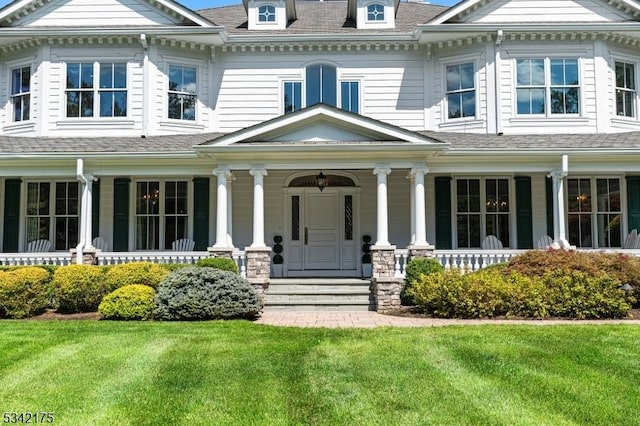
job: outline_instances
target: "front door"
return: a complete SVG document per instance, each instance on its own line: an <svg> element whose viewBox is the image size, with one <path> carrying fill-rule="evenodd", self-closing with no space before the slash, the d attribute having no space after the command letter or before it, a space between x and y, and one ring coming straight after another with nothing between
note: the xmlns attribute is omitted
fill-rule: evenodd
<svg viewBox="0 0 640 426"><path fill-rule="evenodd" d="M355 191L351 188L327 188L322 192L315 188L289 188L287 198L287 228L285 244L285 265L288 276L356 276L358 244L355 238L356 232Z"/></svg>

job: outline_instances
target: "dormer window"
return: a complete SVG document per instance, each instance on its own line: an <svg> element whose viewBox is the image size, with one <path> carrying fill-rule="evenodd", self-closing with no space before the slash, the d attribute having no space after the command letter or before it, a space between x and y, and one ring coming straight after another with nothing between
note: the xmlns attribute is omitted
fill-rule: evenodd
<svg viewBox="0 0 640 426"><path fill-rule="evenodd" d="M371 4L367 6L367 21L373 22L378 21L384 21L385 17L384 6L381 4Z"/></svg>
<svg viewBox="0 0 640 426"><path fill-rule="evenodd" d="M258 22L263 23L271 23L276 22L276 8L272 5L263 5L258 8Z"/></svg>

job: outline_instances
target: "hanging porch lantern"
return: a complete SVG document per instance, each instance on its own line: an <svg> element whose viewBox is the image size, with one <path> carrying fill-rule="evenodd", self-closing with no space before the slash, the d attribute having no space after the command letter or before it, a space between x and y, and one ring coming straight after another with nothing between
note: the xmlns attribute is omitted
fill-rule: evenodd
<svg viewBox="0 0 640 426"><path fill-rule="evenodd" d="M323 191L326 186L328 186L328 181L327 177L323 174L322 169L319 174L316 177L316 182L317 186L321 192Z"/></svg>

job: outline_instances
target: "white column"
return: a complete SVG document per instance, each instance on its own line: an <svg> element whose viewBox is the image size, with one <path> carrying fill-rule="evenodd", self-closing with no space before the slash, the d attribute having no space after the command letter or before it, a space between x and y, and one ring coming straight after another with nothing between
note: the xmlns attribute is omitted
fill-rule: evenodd
<svg viewBox="0 0 640 426"><path fill-rule="evenodd" d="M214 247L219 248L228 248L227 236L227 205L228 201L227 188L227 179L231 174L227 168L220 167L212 172L217 176L217 199L216 222L216 241Z"/></svg>
<svg viewBox="0 0 640 426"><path fill-rule="evenodd" d="M373 170L373 174L377 176L377 239L374 246L390 246L388 238L388 213L387 190L387 175L391 173L391 168L377 167Z"/></svg>
<svg viewBox="0 0 640 426"><path fill-rule="evenodd" d="M413 188L414 200L414 207L415 211L414 215L415 225L415 239L413 244L417 246L425 246L428 244L426 238L426 227L425 204L425 196L424 177L428 170L427 166L416 166L411 169L411 175L413 176L414 184Z"/></svg>
<svg viewBox="0 0 640 426"><path fill-rule="evenodd" d="M254 192L253 215L253 241L250 247L266 247L264 237L264 187L263 189L264 177L268 174L265 168L256 168L250 170L250 174L254 177Z"/></svg>
<svg viewBox="0 0 640 426"><path fill-rule="evenodd" d="M414 184L415 186L414 174L411 172L409 172L406 177L410 183L410 230L411 236L410 241L410 245L413 245L415 243L416 235L416 228L415 205L415 193Z"/></svg>
<svg viewBox="0 0 640 426"><path fill-rule="evenodd" d="M569 248L570 246L566 238L565 221L566 214L564 196L564 179L567 175L567 173L561 170L554 170L549 174L552 178L553 190L554 195L553 200L554 235L554 245L559 248Z"/></svg>
<svg viewBox="0 0 640 426"><path fill-rule="evenodd" d="M227 243L228 247L233 247L233 222L232 215L233 217L232 187L232 183L236 178L234 174L230 172L227 182Z"/></svg>
<svg viewBox="0 0 640 426"><path fill-rule="evenodd" d="M87 248L92 248L92 190L93 182L96 178L92 175L85 175L86 182L83 186L83 198L84 204L82 207L84 208L83 213L84 218L85 216L84 247Z"/></svg>

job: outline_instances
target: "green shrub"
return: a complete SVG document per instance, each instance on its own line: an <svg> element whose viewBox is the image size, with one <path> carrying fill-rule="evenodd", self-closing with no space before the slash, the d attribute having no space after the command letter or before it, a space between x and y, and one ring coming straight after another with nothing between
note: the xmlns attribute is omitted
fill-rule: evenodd
<svg viewBox="0 0 640 426"><path fill-rule="evenodd" d="M105 284L105 277L103 268L91 265L68 265L57 268L49 285L49 290L55 307L58 311L66 313L87 312L92 312L96 310L103 296L108 293Z"/></svg>
<svg viewBox="0 0 640 426"><path fill-rule="evenodd" d="M261 299L258 293L246 280L231 272L218 270L208 267L188 267L173 272L157 287L155 319L164 320L198 320L213 319L254 318L259 312L261 308Z"/></svg>
<svg viewBox="0 0 640 426"><path fill-rule="evenodd" d="M151 286L137 284L123 286L117 289L105 296L99 306L98 310L104 319L125 320L146 320L151 318L155 307L155 298L156 292Z"/></svg>
<svg viewBox="0 0 640 426"><path fill-rule="evenodd" d="M37 267L20 267L22 268L12 270L5 272L0 272L0 317L21 318L32 316L42 312L48 304L48 300L46 292L46 285L50 278L49 274L45 269Z"/></svg>
<svg viewBox="0 0 640 426"><path fill-rule="evenodd" d="M414 305L415 302L409 295L408 291L412 286L420 277L422 274L427 275L438 272L444 271L444 269L438 260L433 258L415 257L409 261L405 269L405 286L401 294L401 301L403 305Z"/></svg>
<svg viewBox="0 0 640 426"><path fill-rule="evenodd" d="M238 273L238 266L234 260L226 257L219 257L215 258L211 257L209 258L205 258L197 260L196 266L201 267L209 267L220 270Z"/></svg>
<svg viewBox="0 0 640 426"><path fill-rule="evenodd" d="M193 266L192 264L180 263L170 263L166 264L162 264L160 265L168 271L171 272L175 270L191 266Z"/></svg>
<svg viewBox="0 0 640 426"><path fill-rule="evenodd" d="M161 281L168 275L170 271L162 265L149 262L134 262L116 265L108 268L106 275L106 282L108 290L112 291L116 289L127 285L138 284L146 285L151 287L156 288Z"/></svg>

